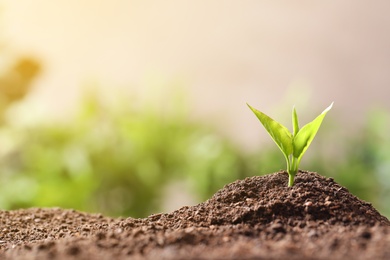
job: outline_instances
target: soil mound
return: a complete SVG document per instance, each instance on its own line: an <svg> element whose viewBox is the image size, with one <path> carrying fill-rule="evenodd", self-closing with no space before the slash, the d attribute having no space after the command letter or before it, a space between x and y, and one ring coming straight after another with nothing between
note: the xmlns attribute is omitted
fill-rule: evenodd
<svg viewBox="0 0 390 260"><path fill-rule="evenodd" d="M259 177L251 177L228 184L207 201L194 206L181 208L171 213L156 214L143 219L126 218L110 218L97 214L89 214L65 209L31 209L0 212L0 257L4 259L244 259L390 259L390 223L388 219L380 215L372 205L361 200L349 193L347 189L339 185L331 178L326 178L312 172L301 171L296 175L294 187L287 187L288 178L287 173L281 172Z"/></svg>
<svg viewBox="0 0 390 260"><path fill-rule="evenodd" d="M353 195L345 188L336 183L332 178L326 178L316 173L312 172L300 171L295 178L295 185L287 188L288 176L286 172L281 172L264 176L253 177L231 183L216 193L207 203L213 205L212 208L223 208L223 216L218 216L211 222L218 223L229 223L264 224L269 223L277 219L291 225L302 224L302 221L312 220L334 224L338 223L346 225L351 225L362 224L373 225L378 223L386 225L390 225L389 220L379 214L375 208L370 204L359 199Z"/></svg>

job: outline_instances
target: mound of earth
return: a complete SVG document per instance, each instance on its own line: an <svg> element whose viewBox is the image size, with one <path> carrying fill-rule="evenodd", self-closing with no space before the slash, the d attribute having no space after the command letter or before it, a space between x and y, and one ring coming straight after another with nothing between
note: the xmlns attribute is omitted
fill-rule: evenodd
<svg viewBox="0 0 390 260"><path fill-rule="evenodd" d="M296 175L294 187L287 187L288 175L283 172L236 181L226 186L207 201L195 206L181 208L171 213L157 214L142 219L126 218L110 218L97 214L90 214L57 208L44 209L37 208L0 212L0 259L390 259L390 223L388 219L380 215L372 205L355 197L331 178L322 177L316 173L301 171Z"/></svg>

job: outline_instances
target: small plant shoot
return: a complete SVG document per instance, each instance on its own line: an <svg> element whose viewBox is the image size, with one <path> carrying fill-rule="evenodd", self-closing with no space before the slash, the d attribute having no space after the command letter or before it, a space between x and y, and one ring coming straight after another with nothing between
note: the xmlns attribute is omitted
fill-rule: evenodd
<svg viewBox="0 0 390 260"><path fill-rule="evenodd" d="M299 129L299 125L297 113L295 107L292 109L292 119L293 131L292 133L284 126L260 111L247 104L248 106L254 113L260 121L272 138L284 155L287 163L287 170L289 177L288 187L294 186L294 178L298 171L298 168L303 155L306 151L314 138L326 114L332 107L333 103L328 107L316 118L311 122Z"/></svg>

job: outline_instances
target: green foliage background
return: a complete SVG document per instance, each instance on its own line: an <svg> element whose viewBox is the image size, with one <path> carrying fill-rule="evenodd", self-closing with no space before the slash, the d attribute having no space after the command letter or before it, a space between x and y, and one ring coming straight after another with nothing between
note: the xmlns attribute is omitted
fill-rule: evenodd
<svg viewBox="0 0 390 260"><path fill-rule="evenodd" d="M124 102L119 102L115 105L108 105L101 101L97 95L92 94L87 96L75 118L71 121L41 124L30 126L3 125L0 135L0 139L7 143L7 149L3 151L0 161L1 165L0 184L1 195L0 208L11 209L23 207L42 207L57 206L114 215L141 217L160 210L166 185L174 180L186 180L193 185L191 190L197 194L200 200L206 199L219 188L236 179L249 175L245 159L241 152L227 140L222 138L208 127L200 124L187 121L185 116L181 113L163 116L156 110L144 109L140 112Z"/></svg>
<svg viewBox="0 0 390 260"><path fill-rule="evenodd" d="M161 210L167 185L178 180L191 184L189 191L194 194L199 202L208 199L215 192L229 182L249 176L271 173L285 168L285 161L276 146L264 146L253 152L244 151L213 129L201 123L188 120L185 108L177 102L173 102L171 112L163 115L156 109L136 109L129 101L118 98L116 104L103 102L96 93L90 93L85 99L75 117L68 121L24 126L10 124L5 118L0 128L0 209L14 209L24 207L47 207L56 206L117 216L143 217ZM303 159L302 168L318 172L324 175L333 177L357 196L372 203L383 215L390 216L390 136L390 121L388 112L379 108L368 113L365 127L354 135L343 138L326 139L332 129L322 128L315 142L321 144L309 148L309 156ZM1 115L5 115L9 107L18 102L28 93L31 80L39 70L38 64L31 59L22 58L0 78L1 88ZM330 116L323 125L332 125ZM345 123L332 123L341 126ZM263 130L259 123L259 132Z"/></svg>

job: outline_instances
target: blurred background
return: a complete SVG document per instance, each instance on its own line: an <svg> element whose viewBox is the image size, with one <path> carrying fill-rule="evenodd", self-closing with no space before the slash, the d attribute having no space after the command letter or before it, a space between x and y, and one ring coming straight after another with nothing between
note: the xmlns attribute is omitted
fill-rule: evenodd
<svg viewBox="0 0 390 260"><path fill-rule="evenodd" d="M332 177L358 197L370 202L383 214L390 218L390 119L389 115L390 21L388 1L363 2L334 0L318 2L308 1L218 1L56 0L2 0L0 7L0 209L58 206L113 216L144 217L152 213L172 211L184 205L193 205L207 199L225 184L249 176L268 174L285 168L284 158L256 118L246 106L246 102L290 127L291 107L296 106L302 125L312 120L334 100L335 105L326 118L318 134L301 163L301 168Z"/></svg>

